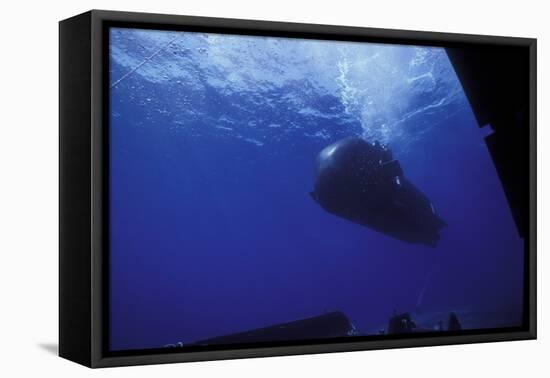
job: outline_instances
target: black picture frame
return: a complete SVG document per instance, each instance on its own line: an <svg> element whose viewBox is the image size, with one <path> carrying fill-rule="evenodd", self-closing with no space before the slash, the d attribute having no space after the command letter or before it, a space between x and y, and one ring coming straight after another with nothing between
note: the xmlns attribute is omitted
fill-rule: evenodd
<svg viewBox="0 0 550 378"><path fill-rule="evenodd" d="M101 367L257 357L471 343L534 339L536 332L536 39L396 30L260 21L93 10L60 22L59 45L60 188L59 279L59 356L90 367ZM526 258L525 264L524 325L515 329L486 329L436 335L432 333L409 336L379 336L297 342L204 347L182 350L170 349L112 352L107 351L108 323L106 313L108 290L108 193L107 189L108 171L108 38L107 31L110 26L136 27L153 29L199 31L218 33L272 36L438 46L449 49L469 47L478 55L489 48L507 53L508 49L519 49L527 65L528 103L527 126L521 132L521 140L525 142L518 163L498 172L503 181L512 178L507 197L509 201L520 201L525 211L514 216L523 229ZM496 151L502 151L511 137L503 131ZM475 114L480 123L492 115ZM463 81L466 92L469 84Z"/></svg>

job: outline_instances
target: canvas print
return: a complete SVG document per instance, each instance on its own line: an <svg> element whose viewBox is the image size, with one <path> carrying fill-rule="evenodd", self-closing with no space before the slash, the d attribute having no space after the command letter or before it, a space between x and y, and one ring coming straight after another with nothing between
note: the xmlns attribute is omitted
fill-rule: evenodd
<svg viewBox="0 0 550 378"><path fill-rule="evenodd" d="M108 345L110 351L176 348L182 351L201 346L271 345L285 343L452 334L522 326L525 247L484 138L493 132L490 124L480 129L461 84L444 48L436 47L112 27L109 32L109 148Z"/></svg>

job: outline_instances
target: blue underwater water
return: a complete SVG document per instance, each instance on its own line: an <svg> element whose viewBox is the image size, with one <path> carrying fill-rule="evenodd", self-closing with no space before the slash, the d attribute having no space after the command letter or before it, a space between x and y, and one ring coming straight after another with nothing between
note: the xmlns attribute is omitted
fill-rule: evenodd
<svg viewBox="0 0 550 378"><path fill-rule="evenodd" d="M480 129L443 48L113 28L110 33L110 298L109 311L111 350L155 348L178 341L184 343L318 315L335 310L345 313L361 335L377 334L394 312L410 312L418 323L430 326L439 315L455 311L465 329L520 326L522 320L524 248L483 137L488 130ZM350 135L386 144L400 162L407 178L430 199L446 225L436 248L400 241L326 212L311 199L316 155L326 146Z"/></svg>

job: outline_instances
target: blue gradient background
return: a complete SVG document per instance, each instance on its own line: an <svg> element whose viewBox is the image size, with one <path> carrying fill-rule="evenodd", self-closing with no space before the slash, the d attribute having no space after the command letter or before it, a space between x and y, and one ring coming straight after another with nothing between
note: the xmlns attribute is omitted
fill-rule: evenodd
<svg viewBox="0 0 550 378"><path fill-rule="evenodd" d="M339 310L345 313L361 334L372 334L383 328L394 311L410 311L418 324L428 326L455 310L465 329L519 326L522 320L523 246L479 128L444 50L440 48L112 28L110 35L110 349L115 350L155 348L171 343L188 342ZM400 161L406 176L429 197L447 225L436 248L404 243L324 212L309 196L313 183L313 163L320 149L348 135L386 143Z"/></svg>

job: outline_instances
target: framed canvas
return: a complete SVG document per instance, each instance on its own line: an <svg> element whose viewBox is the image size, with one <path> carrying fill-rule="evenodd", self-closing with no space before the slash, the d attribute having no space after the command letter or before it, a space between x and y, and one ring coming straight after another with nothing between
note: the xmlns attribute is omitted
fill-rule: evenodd
<svg viewBox="0 0 550 378"><path fill-rule="evenodd" d="M91 367L99 367L528 339L536 338L536 39L103 11L94 10L60 22L60 356Z"/></svg>

